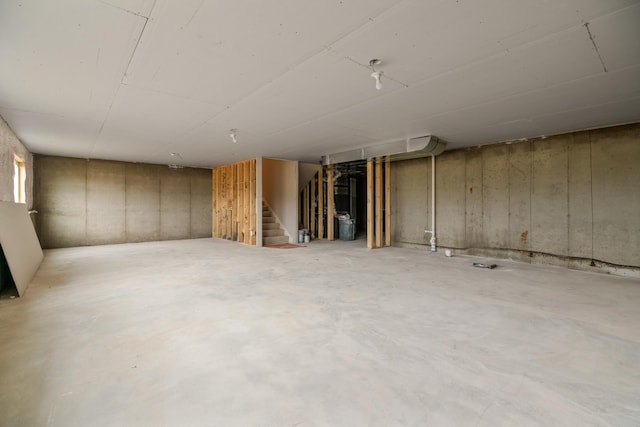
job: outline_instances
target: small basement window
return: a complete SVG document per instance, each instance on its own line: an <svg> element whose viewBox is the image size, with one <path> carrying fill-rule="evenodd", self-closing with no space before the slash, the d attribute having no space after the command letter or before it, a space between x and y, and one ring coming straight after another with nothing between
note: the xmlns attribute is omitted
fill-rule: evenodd
<svg viewBox="0 0 640 427"><path fill-rule="evenodd" d="M24 160L16 155L14 157L14 201L17 203L26 203L26 171L25 164Z"/></svg>

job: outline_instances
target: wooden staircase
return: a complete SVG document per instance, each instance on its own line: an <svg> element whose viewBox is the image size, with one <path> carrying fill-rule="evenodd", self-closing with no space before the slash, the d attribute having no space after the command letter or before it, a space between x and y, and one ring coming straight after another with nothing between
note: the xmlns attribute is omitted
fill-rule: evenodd
<svg viewBox="0 0 640 427"><path fill-rule="evenodd" d="M279 244L289 243L289 237L285 235L284 231L268 206L263 201L262 210L262 226L263 246Z"/></svg>

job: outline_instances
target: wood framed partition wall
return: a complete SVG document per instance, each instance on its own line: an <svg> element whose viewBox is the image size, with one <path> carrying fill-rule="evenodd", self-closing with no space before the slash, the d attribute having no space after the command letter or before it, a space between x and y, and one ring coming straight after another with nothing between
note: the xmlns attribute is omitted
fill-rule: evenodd
<svg viewBox="0 0 640 427"><path fill-rule="evenodd" d="M366 168L367 178L367 248L371 249L382 247L384 242L384 246L391 246L391 207L390 196L391 184L390 159L388 155L384 160L384 168L382 156L374 159L368 159Z"/></svg>
<svg viewBox="0 0 640 427"><path fill-rule="evenodd" d="M378 248L391 246L391 165L389 156L368 159L366 163L366 187L362 187L366 189L366 216L367 248ZM320 169L316 175L304 186L299 189L300 197L299 201L301 210L299 218L300 225L309 229L310 233L320 239L334 240L336 231L334 225L335 211L336 207L334 177L340 176L340 168L337 173L334 165L328 165Z"/></svg>
<svg viewBox="0 0 640 427"><path fill-rule="evenodd" d="M250 245L256 245L257 219L256 200L256 160L252 159L229 165L223 166L213 169L213 182L212 207L213 211L212 234L214 238L218 238L236 241Z"/></svg>
<svg viewBox="0 0 640 427"><path fill-rule="evenodd" d="M378 248L391 246L391 162L389 156L368 159L366 163L366 187L363 181L362 195L366 194L366 216L367 248ZM344 174L345 168L341 169L331 165L322 167L308 184L299 189L300 197L299 202L301 210L299 217L300 225L309 229L310 233L320 239L334 240L336 231L334 224L336 206L334 178ZM354 166L354 170L363 167L362 163ZM361 198L363 205L365 207L365 200ZM345 170L350 170L348 165Z"/></svg>

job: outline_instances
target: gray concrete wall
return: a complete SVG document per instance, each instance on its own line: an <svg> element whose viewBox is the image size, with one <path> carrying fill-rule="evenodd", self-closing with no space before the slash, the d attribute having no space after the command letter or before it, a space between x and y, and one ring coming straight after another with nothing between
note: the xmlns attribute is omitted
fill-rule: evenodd
<svg viewBox="0 0 640 427"><path fill-rule="evenodd" d="M636 124L555 136L510 144L498 144L461 150L448 151L436 158L436 222L438 246L455 249L472 254L513 258L526 261L558 264L570 267L611 271L611 267L640 268L640 124ZM430 158L392 163L393 218L392 233L395 244L423 245L429 243L423 231L430 228L429 196L431 183Z"/></svg>
<svg viewBox="0 0 640 427"><path fill-rule="evenodd" d="M207 237L211 237L211 170L190 168L170 169L166 166L97 160L91 160L35 155L34 160L35 198L34 206L39 212L37 219L38 234L44 248L51 248Z"/></svg>
<svg viewBox="0 0 640 427"><path fill-rule="evenodd" d="M14 156L16 155L24 160L26 172L26 194L27 208L31 209L33 205L33 159L31 154L19 140L3 119L0 116L0 201L14 202Z"/></svg>
<svg viewBox="0 0 640 427"><path fill-rule="evenodd" d="M423 159L405 161L400 163L392 164L392 176L391 181L393 189L391 196L391 226L393 239L398 242L426 244L430 236L425 235L424 230L430 229L431 213L430 163ZM400 164L402 167L393 167Z"/></svg>

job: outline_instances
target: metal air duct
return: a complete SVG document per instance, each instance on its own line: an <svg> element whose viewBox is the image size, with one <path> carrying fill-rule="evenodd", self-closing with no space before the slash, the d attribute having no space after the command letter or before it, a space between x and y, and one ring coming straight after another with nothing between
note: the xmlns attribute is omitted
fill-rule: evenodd
<svg viewBox="0 0 640 427"><path fill-rule="evenodd" d="M428 135L408 139L384 143L361 148L327 155L322 157L322 165L329 165L350 162L361 161L373 158L390 156L392 161L399 160L403 160L440 155L446 148L446 142L443 141L432 135Z"/></svg>

